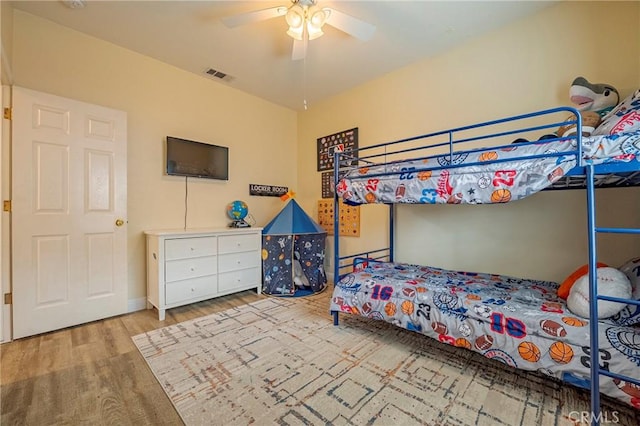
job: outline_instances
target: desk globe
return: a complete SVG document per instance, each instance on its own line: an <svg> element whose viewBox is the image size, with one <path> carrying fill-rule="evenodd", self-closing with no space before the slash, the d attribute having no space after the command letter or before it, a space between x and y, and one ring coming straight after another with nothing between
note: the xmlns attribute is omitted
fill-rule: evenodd
<svg viewBox="0 0 640 426"><path fill-rule="evenodd" d="M227 209L227 214L232 220L231 224L228 226L237 228L242 227L251 227L244 219L248 213L248 208L247 204L243 201L239 200L235 200L228 204Z"/></svg>

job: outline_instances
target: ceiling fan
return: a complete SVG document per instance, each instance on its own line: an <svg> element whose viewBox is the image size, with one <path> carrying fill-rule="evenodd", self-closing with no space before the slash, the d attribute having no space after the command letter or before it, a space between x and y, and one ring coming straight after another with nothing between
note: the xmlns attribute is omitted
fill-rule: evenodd
<svg viewBox="0 0 640 426"><path fill-rule="evenodd" d="M291 0L291 6L279 6L249 12L222 18L222 22L229 28L233 28L243 25L262 21L278 17L284 16L289 26L287 33L294 39L292 55L292 60L302 60L306 55L307 42L323 35L322 26L326 24L336 28L358 39L365 41L370 39L375 31L375 26L332 8L326 7L321 8L317 4L317 0Z"/></svg>

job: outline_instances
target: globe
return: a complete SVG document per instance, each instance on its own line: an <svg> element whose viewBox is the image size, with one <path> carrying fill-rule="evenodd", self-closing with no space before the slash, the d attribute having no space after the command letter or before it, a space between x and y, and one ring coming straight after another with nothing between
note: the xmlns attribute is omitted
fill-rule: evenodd
<svg viewBox="0 0 640 426"><path fill-rule="evenodd" d="M247 216L248 212L248 206L244 201L236 200L232 202L227 206L227 214L232 220L239 221L243 220Z"/></svg>

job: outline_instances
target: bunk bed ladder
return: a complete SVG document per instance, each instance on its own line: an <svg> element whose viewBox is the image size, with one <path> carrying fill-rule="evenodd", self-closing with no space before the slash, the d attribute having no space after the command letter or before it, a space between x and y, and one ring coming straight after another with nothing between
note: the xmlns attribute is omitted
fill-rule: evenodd
<svg viewBox="0 0 640 426"><path fill-rule="evenodd" d="M589 262L589 300L590 332L591 398L591 424L597 426L603 417L600 408L600 397L599 384L601 375L635 384L640 387L640 381L612 372L600 366L598 332L598 319L597 308L598 300L602 300L629 304L640 305L638 301L624 299L613 297L598 295L596 270L597 254L596 239L597 233L640 234L640 229L626 228L611 228L597 227L595 217L595 180L594 165L590 163L585 166L586 173L588 228Z"/></svg>

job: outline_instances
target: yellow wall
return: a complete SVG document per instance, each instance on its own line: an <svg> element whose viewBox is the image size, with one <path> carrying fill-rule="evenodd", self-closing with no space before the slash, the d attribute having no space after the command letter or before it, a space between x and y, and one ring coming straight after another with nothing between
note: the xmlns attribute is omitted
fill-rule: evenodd
<svg viewBox="0 0 640 426"><path fill-rule="evenodd" d="M13 10L10 3L11 2L3 1L0 4L0 29L1 51L1 71L2 69L0 81L4 84L11 84L11 79L12 73L10 67L12 61L13 19Z"/></svg>
<svg viewBox="0 0 640 426"><path fill-rule="evenodd" d="M485 35L438 56L401 69L313 106L299 117L299 192L304 195L303 206L315 212L315 201L320 198L320 172L306 173L316 168L316 138L354 127L359 127L359 144L363 146L559 105L569 105L568 89L572 80L581 75L593 82L606 82L614 85L624 97L640 86L640 4L636 2L562 2L526 19ZM508 274L542 279L561 280L574 268L587 261L584 191L545 192L509 205L469 206L398 206L397 260L443 267ZM625 225L640 226L640 187L627 190L599 190L601 226ZM360 238L341 238L341 244L351 253L385 245L388 230L385 207L361 207L362 227ZM640 254L640 241L637 237L605 236L599 258L616 266L628 258ZM607 220L611 212L620 213L620 221Z"/></svg>
<svg viewBox="0 0 640 426"><path fill-rule="evenodd" d="M245 199L260 226L269 221L283 205L276 197L248 197L248 183L282 184L296 190L298 200L306 211L316 213L316 202L320 197L320 173L316 171L316 138L358 126L361 146L531 110L568 104L568 85L579 74L592 81L613 83L624 97L640 85L640 40L639 36L640 5L636 2L563 2L535 16L473 40L446 53L399 70L316 105L299 114L206 79L16 10L13 18L12 71L16 85L127 111L128 115L129 298L145 297L145 267L143 230L184 226L184 179L163 175L163 140L169 134L231 147L231 179L228 183L190 179L188 227L225 226L224 206L233 199ZM558 280L586 259L583 192L548 192L506 206L398 206L398 259L440 266ZM362 210L362 237L341 239L350 251L384 245L388 231L385 206L369 206ZM600 211L603 222L613 213L621 213L626 226L640 226L640 189L606 190L599 193L607 208ZM614 265L640 252L638 238L605 237L601 259Z"/></svg>
<svg viewBox="0 0 640 426"><path fill-rule="evenodd" d="M249 183L297 187L297 116L295 112L238 91L223 84L190 73L20 11L14 11L13 67L14 85L126 111L128 115L128 241L129 299L143 298L146 294L145 249L143 230L150 229L183 228L184 224L185 178L164 176L164 138L169 135L230 147L230 178L228 182L189 178L188 195L189 205L187 227L225 227L230 220L226 217L225 208L230 201L237 199L246 200L258 225L265 225L283 206L278 197L249 197Z"/></svg>
<svg viewBox="0 0 640 426"><path fill-rule="evenodd" d="M9 67L11 54L5 47L6 42L11 44L12 20L12 10L6 2L1 2L0 7L0 80L1 84L7 84L11 76L11 71ZM10 260L9 254L10 241L8 237L10 233L10 213L2 211L0 218L0 296L11 291L10 280ZM9 191L10 176L9 171L9 129L7 120L2 120L0 128L0 193L3 200L10 198ZM10 306L2 304L0 308L0 343L11 336L10 326L11 322L10 315ZM3 89L0 95L2 106L9 105L10 100Z"/></svg>

